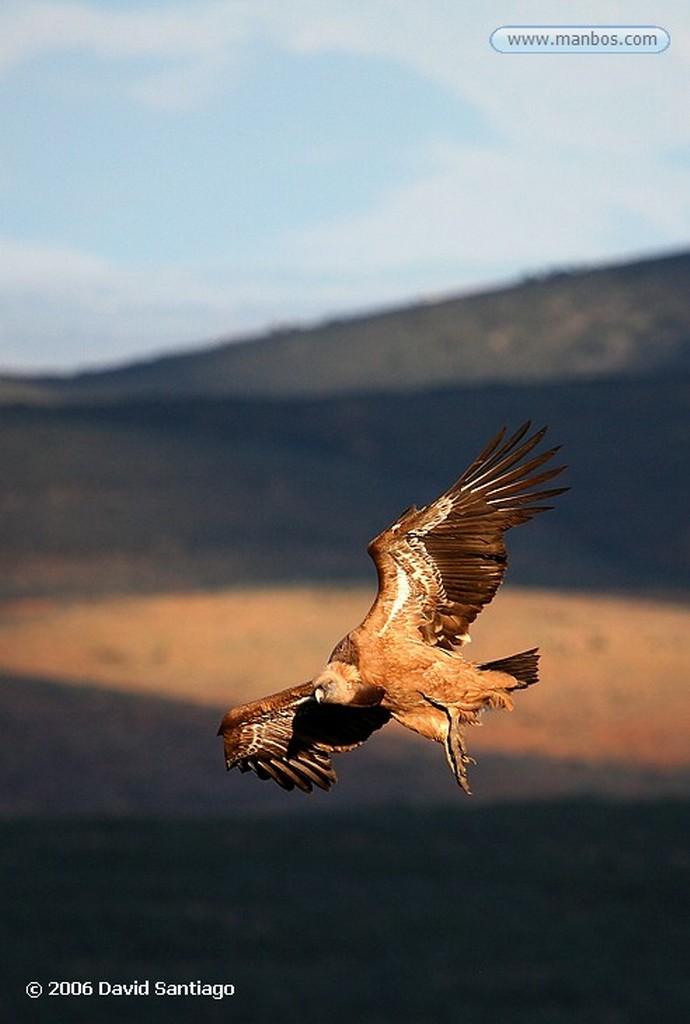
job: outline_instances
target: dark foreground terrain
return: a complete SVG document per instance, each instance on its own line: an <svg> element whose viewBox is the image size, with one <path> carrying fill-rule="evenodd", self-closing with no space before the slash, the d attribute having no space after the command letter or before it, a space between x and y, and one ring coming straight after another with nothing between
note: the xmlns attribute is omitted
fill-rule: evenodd
<svg viewBox="0 0 690 1024"><path fill-rule="evenodd" d="M189 400L69 407L11 407L0 410L0 598L108 593L155 593L262 583L373 580L365 545L412 503L421 505L439 496L504 423L513 428L530 417L536 426L549 423L548 443L562 443L570 493L558 499L556 512L510 537L510 583L605 591L687 591L690 563L687 534L690 372L681 370L668 377L507 386L459 387L412 395L381 394L306 400Z"/></svg>
<svg viewBox="0 0 690 1024"><path fill-rule="evenodd" d="M246 1024L299 1021L360 1022L464 1022L468 1024L684 1022L690 1019L688 953L690 803L572 803L351 811L327 817L268 816L206 821L16 819L3 825L2 949L9 977L2 986L3 1021L237 1021ZM48 996L50 981L130 983L150 981L149 996ZM233 996L156 996L154 982L234 984ZM45 994L31 1001L23 991L30 980L42 983Z"/></svg>

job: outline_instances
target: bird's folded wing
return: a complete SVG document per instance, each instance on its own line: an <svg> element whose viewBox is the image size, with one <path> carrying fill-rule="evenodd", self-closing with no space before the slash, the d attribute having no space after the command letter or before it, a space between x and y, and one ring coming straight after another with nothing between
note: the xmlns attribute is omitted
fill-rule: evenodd
<svg viewBox="0 0 690 1024"><path fill-rule="evenodd" d="M314 785L327 790L338 780L329 755L333 752L346 752L362 744L372 733L388 721L390 713L379 707L348 707L340 705L317 703L312 694L313 687L310 683L228 711L218 731L224 738L227 769L237 766L242 771L252 770L262 779L272 778L283 788L290 790L296 787L309 793Z"/></svg>

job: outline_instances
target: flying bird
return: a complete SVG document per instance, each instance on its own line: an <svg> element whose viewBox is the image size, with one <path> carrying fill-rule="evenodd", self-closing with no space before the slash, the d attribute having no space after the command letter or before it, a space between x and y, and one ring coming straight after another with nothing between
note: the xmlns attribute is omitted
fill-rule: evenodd
<svg viewBox="0 0 690 1024"><path fill-rule="evenodd" d="M472 761L465 747L465 726L478 723L484 709L513 709L512 693L538 681L538 648L479 664L465 659L459 650L470 640L469 628L484 606L492 600L503 579L507 562L504 532L552 506L542 504L568 488L541 489L566 467L543 468L559 447L535 453L546 432L546 427L529 436L529 421L507 438L503 427L446 493L420 510L412 506L368 545L378 573L378 593L363 622L338 642L322 671L308 682L227 711L221 723L226 766L276 781L283 789L311 792L314 786L327 790L338 780L330 756L355 749L392 718L408 728L444 746L446 758L458 784L469 794L467 767Z"/></svg>

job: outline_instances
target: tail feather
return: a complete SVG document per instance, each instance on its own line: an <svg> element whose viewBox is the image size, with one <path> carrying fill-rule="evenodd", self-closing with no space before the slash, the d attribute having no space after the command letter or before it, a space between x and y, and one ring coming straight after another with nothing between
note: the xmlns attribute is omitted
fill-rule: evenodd
<svg viewBox="0 0 690 1024"><path fill-rule="evenodd" d="M520 685L515 688L525 688L538 682L538 665L539 657L538 648L534 648L505 658L492 661L476 666L483 671L497 671L506 673L516 679Z"/></svg>

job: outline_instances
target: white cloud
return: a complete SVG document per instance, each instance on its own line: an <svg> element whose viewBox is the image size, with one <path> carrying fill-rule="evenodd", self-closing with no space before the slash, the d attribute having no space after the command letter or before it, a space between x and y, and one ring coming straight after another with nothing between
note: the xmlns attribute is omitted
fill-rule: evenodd
<svg viewBox="0 0 690 1024"><path fill-rule="evenodd" d="M285 245L293 252L295 266L346 274L356 267L364 274L388 275L398 271L442 265L459 268L473 263L477 268L506 265L526 269L557 263L594 260L615 255L622 247L614 229L616 219L627 218L638 223L641 234L639 248L681 246L690 239L690 192L686 171L649 162L630 169L622 158L593 154L589 162L575 164L566 152L523 148L447 147L434 153L433 166L414 183L396 186L377 207L353 217L331 220L296 231Z"/></svg>
<svg viewBox="0 0 690 1024"><path fill-rule="evenodd" d="M0 285L2 321L0 332L0 352L5 367L90 363L97 351L99 359L115 359L142 351L145 346L197 339L200 325L213 322L215 313L219 326L232 318L231 303L214 287L177 268L143 269L121 268L91 254L55 246L33 244L5 239L0 242Z"/></svg>
<svg viewBox="0 0 690 1024"><path fill-rule="evenodd" d="M180 267L124 268L89 253L62 247L0 239L0 372L80 368L97 363L116 363L182 347L203 345L216 338L254 333L280 324L309 322L337 312L397 302L408 296L403 286L393 283L331 278L321 272L293 274L290 264L234 268L211 272Z"/></svg>
<svg viewBox="0 0 690 1024"><path fill-rule="evenodd" d="M656 0L652 17L671 32L672 46L665 54L625 57L575 56L571 58L525 57L495 54L488 41L491 30L504 23L541 24L557 22L647 24L651 17L648 3L580 0L574 12L552 2L523 2L516 13L515 4L495 1L481 6L467 0L377 0L376 4L362 0L210 0L110 8L106 3L25 1L8 3L0 13L0 69L7 71L42 54L80 50L109 61L130 62L128 94L143 103L159 107L187 109L230 85L245 44L259 41L293 53L339 52L392 60L444 86L480 110L505 137L521 142L546 137L554 144L575 145L582 141L605 148L640 149L649 145L690 139L686 100L690 58L690 8L681 0ZM161 61L158 69L137 68L138 57Z"/></svg>
<svg viewBox="0 0 690 1024"><path fill-rule="evenodd" d="M0 9L0 73L11 74L16 68L46 55L84 53L111 63L120 62L126 80L121 92L140 103L158 109L187 111L230 86L242 61L242 47L250 41L263 41L285 50L302 50L301 35L315 19L335 17L339 8L348 9L338 0L331 6L316 0L260 0L201 0L166 4L163 8L154 4L133 4L129 7L111 7L87 1L11 0Z"/></svg>
<svg viewBox="0 0 690 1024"><path fill-rule="evenodd" d="M453 91L461 99L476 106L503 137L525 146L529 141L574 147L582 143L607 150L632 151L690 139L690 120L687 116L687 84L690 73L690 7L682 0L657 0L651 13L648 3L581 0L573 7L554 5L553 0L529 3L493 2L479 5L464 0L433 0L428 5L404 0L381 0L377 5L355 0L344 4L323 4L310 20L293 28L292 45L312 53L332 50L393 59ZM672 47L664 54L640 56L579 56L556 58L497 54L488 44L491 31L502 24L536 25L569 22L600 24L649 24L651 16L671 33Z"/></svg>
<svg viewBox="0 0 690 1024"><path fill-rule="evenodd" d="M186 109L202 103L224 85L223 67L229 65L238 46L245 38L251 22L241 4L206 3L170 5L163 9L144 5L115 9L83 2L32 2L10 3L0 14L0 70L8 74L16 67L47 54L86 53L105 61L123 63L124 77L122 92L143 105L167 109Z"/></svg>
<svg viewBox="0 0 690 1024"><path fill-rule="evenodd" d="M213 13L218 4L172 5L165 9L142 5L135 7L114 9L85 2L36 2L21 0L5 6L0 21L0 65L6 69L33 59L43 54L68 50L84 50L110 59L155 56L174 58L197 56L213 52L228 41L228 30L219 35Z"/></svg>

